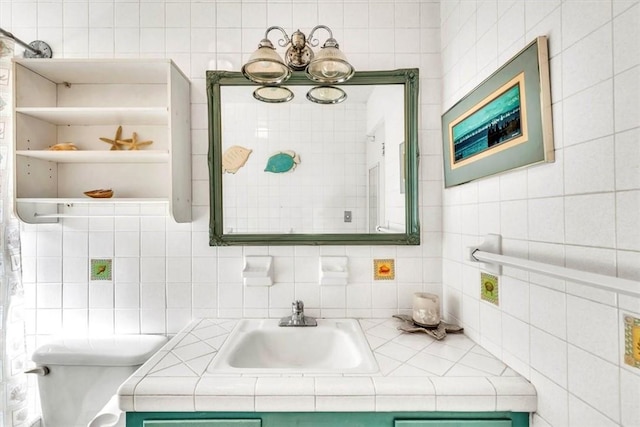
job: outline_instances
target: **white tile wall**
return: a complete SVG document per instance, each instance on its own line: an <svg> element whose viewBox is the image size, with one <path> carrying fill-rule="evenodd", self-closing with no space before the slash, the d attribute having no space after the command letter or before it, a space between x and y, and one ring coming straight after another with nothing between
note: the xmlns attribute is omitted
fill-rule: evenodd
<svg viewBox="0 0 640 427"><path fill-rule="evenodd" d="M443 83L443 111L448 108L537 35L547 34L549 40L556 163L538 165L443 191L443 290L447 315L464 323L465 330L492 352L531 380L538 391L538 412L533 418L533 426L640 426L637 403L640 390L640 371L623 364L622 313L639 313L640 300L513 269L503 270L500 308L479 300L477 267L462 262L461 254L465 245L460 241L479 239L488 231L503 234L503 250L510 254L562 266L638 280L640 276L640 236L637 225L640 221L640 131L639 124L640 40L637 35L640 24L640 5L638 1L576 1L572 0L516 1L484 0L441 3ZM478 232L460 227L461 211L471 212L478 205L477 216ZM469 83L462 78L460 69L477 70ZM458 294L463 288L462 311ZM502 332L501 340L496 338L496 328ZM479 200L467 197L477 192Z"/></svg>
<svg viewBox="0 0 640 427"><path fill-rule="evenodd" d="M640 137L640 131L637 129L624 132L616 135L615 158L616 180L615 185L617 190L631 189L640 187L640 146L636 143Z"/></svg>

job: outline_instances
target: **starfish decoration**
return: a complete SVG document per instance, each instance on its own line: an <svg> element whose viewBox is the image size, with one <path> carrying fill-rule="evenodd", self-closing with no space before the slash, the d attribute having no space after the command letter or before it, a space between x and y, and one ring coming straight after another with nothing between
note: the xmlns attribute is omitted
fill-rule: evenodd
<svg viewBox="0 0 640 427"><path fill-rule="evenodd" d="M150 140L146 141L138 141L137 137L138 137L137 133L135 132L134 131L131 139L123 140L116 140L116 143L123 145L128 147L129 150L139 150L140 147L152 144L154 142Z"/></svg>
<svg viewBox="0 0 640 427"><path fill-rule="evenodd" d="M121 145L125 142L130 142L131 140L132 139L123 140L121 139L122 133L122 126L118 126L114 139L110 139L105 137L100 137L99 139L104 142L111 144L111 146L110 150L120 150L120 145Z"/></svg>

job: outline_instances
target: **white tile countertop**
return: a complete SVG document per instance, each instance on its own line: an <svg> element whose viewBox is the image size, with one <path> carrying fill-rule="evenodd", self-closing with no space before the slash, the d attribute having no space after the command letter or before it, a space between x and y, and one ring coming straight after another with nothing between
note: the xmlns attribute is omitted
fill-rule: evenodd
<svg viewBox="0 0 640 427"><path fill-rule="evenodd" d="M463 334L450 334L440 342L424 334L408 334L395 329L402 322L396 319L361 319L360 323L380 368L378 373L353 375L275 375L271 374L233 375L210 374L207 368L238 320L200 319L192 322L173 338L122 385L118 392L120 409L130 412L189 412L198 411L253 412L333 412L338 411L361 412L406 411L495 411L535 412L537 403L536 391L529 382Z"/></svg>

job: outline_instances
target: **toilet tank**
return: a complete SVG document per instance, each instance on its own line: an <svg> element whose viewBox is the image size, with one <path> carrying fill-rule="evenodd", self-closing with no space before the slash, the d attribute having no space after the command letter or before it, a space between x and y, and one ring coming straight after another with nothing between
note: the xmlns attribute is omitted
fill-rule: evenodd
<svg viewBox="0 0 640 427"><path fill-rule="evenodd" d="M121 335L99 338L63 338L55 339L36 349L31 358L38 366L46 366L50 372L46 375L38 377L38 386L42 409L44 427L86 427L89 422L117 391L118 387L167 341L167 337L152 335Z"/></svg>

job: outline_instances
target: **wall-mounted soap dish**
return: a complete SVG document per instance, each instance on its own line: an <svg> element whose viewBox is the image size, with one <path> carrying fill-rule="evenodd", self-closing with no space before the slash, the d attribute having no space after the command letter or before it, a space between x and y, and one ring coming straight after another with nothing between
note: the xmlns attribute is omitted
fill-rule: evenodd
<svg viewBox="0 0 640 427"><path fill-rule="evenodd" d="M348 258L341 256L322 256L320 259L320 265L319 276L321 285L346 285L348 281Z"/></svg>
<svg viewBox="0 0 640 427"><path fill-rule="evenodd" d="M245 256L244 268L242 273L245 286L273 286L273 265L271 256Z"/></svg>

